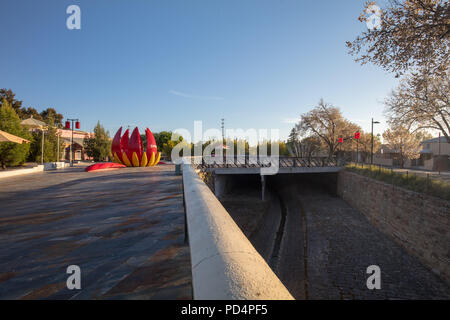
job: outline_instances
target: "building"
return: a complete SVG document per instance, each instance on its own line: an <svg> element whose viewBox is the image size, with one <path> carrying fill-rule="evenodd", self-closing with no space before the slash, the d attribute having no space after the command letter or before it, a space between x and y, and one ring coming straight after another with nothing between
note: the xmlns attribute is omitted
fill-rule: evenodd
<svg viewBox="0 0 450 320"><path fill-rule="evenodd" d="M95 134L79 130L73 130L73 144L74 160L79 161L92 160L92 158L87 155L84 148L84 140L87 138L91 138L95 137ZM64 143L64 151L62 154L61 160L70 161L70 147L72 139L72 130L68 129L57 129L58 133L60 137Z"/></svg>
<svg viewBox="0 0 450 320"><path fill-rule="evenodd" d="M446 137L442 136L423 141L421 144L422 146L422 150L420 153L420 158L423 163L424 169L428 170L437 171L450 171L450 144L447 140Z"/></svg>

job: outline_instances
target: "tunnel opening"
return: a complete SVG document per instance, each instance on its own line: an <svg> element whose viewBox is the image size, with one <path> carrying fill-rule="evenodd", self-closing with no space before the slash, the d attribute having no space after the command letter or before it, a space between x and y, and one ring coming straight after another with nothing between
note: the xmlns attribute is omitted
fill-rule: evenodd
<svg viewBox="0 0 450 320"><path fill-rule="evenodd" d="M303 173L301 174L279 174L272 176L267 176L267 187L271 190L282 190L286 188L292 187L294 185L313 190L317 192L322 192L327 193L330 195L337 196L337 181L338 173Z"/></svg>

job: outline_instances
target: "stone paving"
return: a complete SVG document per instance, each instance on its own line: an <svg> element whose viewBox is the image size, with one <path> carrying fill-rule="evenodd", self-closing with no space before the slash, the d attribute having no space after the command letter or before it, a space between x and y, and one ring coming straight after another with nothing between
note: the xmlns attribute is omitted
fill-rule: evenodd
<svg viewBox="0 0 450 320"><path fill-rule="evenodd" d="M184 236L184 214L181 177L174 174L174 167L169 164L148 168L125 168L119 170L87 173L80 167L1 179L0 187L0 299L192 299L190 252ZM78 265L81 269L81 290L70 290L66 288L67 273L66 268L70 265Z"/></svg>
<svg viewBox="0 0 450 320"><path fill-rule="evenodd" d="M331 299L450 299L450 288L446 283L398 245L386 235L377 230L363 215L336 196L331 196L321 190L299 186L297 190L307 222L307 228L308 298L315 299L325 297ZM381 290L367 290L366 281L369 276L366 272L369 265L376 265L380 267L381 273Z"/></svg>

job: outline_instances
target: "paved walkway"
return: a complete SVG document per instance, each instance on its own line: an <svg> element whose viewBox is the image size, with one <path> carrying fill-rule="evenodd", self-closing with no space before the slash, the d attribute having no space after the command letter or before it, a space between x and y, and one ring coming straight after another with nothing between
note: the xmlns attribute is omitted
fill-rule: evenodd
<svg viewBox="0 0 450 320"><path fill-rule="evenodd" d="M111 171L85 173L81 167L1 179L0 187L0 299L192 299L192 293L189 246L184 242L184 216L181 177L174 175L174 168L170 164L149 168L129 168ZM73 264L81 267L81 290L67 290L66 285L66 268Z"/></svg>

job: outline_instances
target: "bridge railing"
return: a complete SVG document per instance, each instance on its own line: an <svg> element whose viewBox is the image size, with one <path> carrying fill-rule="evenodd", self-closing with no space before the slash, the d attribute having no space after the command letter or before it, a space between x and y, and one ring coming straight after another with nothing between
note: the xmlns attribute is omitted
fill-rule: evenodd
<svg viewBox="0 0 450 320"><path fill-rule="evenodd" d="M224 157L220 156L214 157L215 156L207 157L198 157L196 158L192 157L190 161L195 168L251 168L258 167L260 168L265 167L278 166L279 168L302 167L336 167L344 165L338 158L318 157L288 157L284 156L280 157L274 156L272 157L268 156L260 157L262 156L236 155L233 156L228 156Z"/></svg>

